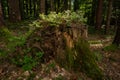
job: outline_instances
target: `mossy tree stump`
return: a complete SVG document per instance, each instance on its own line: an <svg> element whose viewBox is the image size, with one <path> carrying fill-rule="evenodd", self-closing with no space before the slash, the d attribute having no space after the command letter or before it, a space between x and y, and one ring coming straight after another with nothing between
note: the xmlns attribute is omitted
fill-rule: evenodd
<svg viewBox="0 0 120 80"><path fill-rule="evenodd" d="M39 27L35 28L31 31L29 31L29 35L27 35L25 43L21 46L17 46L15 47L16 49L14 52L13 57L19 55L23 56L27 55L33 57L31 58L36 58L35 55L37 53L42 52L44 53L41 62L47 62L52 59L53 59L61 66L69 70L78 71L82 71L86 73L87 75L91 77L95 80L100 80L102 79L102 75L101 71L97 65L93 54L92 53L89 48L89 45L86 40L87 36L87 27L84 25L76 22L72 22L68 27L66 23L61 24L58 26L54 26L49 23L43 21L43 23L40 23L44 26L43 27Z"/></svg>

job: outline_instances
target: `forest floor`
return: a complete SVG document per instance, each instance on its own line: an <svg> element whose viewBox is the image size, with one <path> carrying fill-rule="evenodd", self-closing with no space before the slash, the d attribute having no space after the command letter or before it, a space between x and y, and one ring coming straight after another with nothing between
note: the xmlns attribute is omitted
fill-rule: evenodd
<svg viewBox="0 0 120 80"><path fill-rule="evenodd" d="M0 60L0 80L92 80L92 79L88 77L83 73L75 73L72 71L68 71L63 68L59 67L54 61L54 60L49 61L48 63L42 64L42 66L36 66L33 70L29 71L25 71L15 65L10 63L10 61L5 58L4 60L3 58L1 62ZM112 37L104 37L101 35L89 35L88 40L90 44L90 48L98 57L98 64L100 68L101 68L104 73L104 80L120 80L120 50L113 50L111 51L112 48L109 49L111 50L104 50L106 46L110 45L112 41ZM4 43L0 42L0 48L4 45L2 44ZM14 33L16 33L19 31L14 31Z"/></svg>
<svg viewBox="0 0 120 80"><path fill-rule="evenodd" d="M95 41L96 43L91 44L91 48L93 51L94 52L98 53L99 55L99 52L102 56L102 59L99 61L98 62L99 65L102 70L103 70L105 78L104 76L104 80L120 80L120 49L115 49L117 50L112 49L115 47L111 47L111 49L110 46L112 42L113 38L111 36L103 37L103 35L91 35L93 36L89 36L89 40L91 41ZM109 48L108 50L104 50L107 48Z"/></svg>

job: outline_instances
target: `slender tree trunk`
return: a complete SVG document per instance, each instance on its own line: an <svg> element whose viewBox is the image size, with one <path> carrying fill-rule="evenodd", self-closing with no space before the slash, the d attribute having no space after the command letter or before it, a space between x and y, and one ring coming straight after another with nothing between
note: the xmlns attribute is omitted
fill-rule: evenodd
<svg viewBox="0 0 120 80"><path fill-rule="evenodd" d="M77 11L79 8L79 0L74 0L74 11Z"/></svg>
<svg viewBox="0 0 120 80"><path fill-rule="evenodd" d="M34 0L33 4L34 16L35 18L36 16L36 0Z"/></svg>
<svg viewBox="0 0 120 80"><path fill-rule="evenodd" d="M8 0L9 12L9 20L12 22L16 22L21 20L20 8L19 4L19 0Z"/></svg>
<svg viewBox="0 0 120 80"><path fill-rule="evenodd" d="M68 9L71 10L71 0L68 0Z"/></svg>
<svg viewBox="0 0 120 80"><path fill-rule="evenodd" d="M3 15L2 9L1 0L0 1L0 29L3 25L4 27Z"/></svg>
<svg viewBox="0 0 120 80"><path fill-rule="evenodd" d="M45 4L46 0L40 0L40 13L44 13L45 15Z"/></svg>
<svg viewBox="0 0 120 80"><path fill-rule="evenodd" d="M101 27L102 21L102 16L103 4L103 0L98 0L97 12L95 13L97 13L96 16L96 23L95 27L98 31Z"/></svg>
<svg viewBox="0 0 120 80"><path fill-rule="evenodd" d="M29 13L28 8L29 2L30 1L26 0L26 13L28 18L29 14L28 11Z"/></svg>
<svg viewBox="0 0 120 80"><path fill-rule="evenodd" d="M120 46L120 15L119 10L120 12L120 6L119 6L115 4L119 4L120 2L119 0L114 0L116 1L114 6L116 10L115 9L116 15L115 13L116 17L116 23L117 29L115 37L113 41L113 44L117 44L115 45ZM118 11L118 12L117 13L117 11Z"/></svg>
<svg viewBox="0 0 120 80"><path fill-rule="evenodd" d="M57 13L60 12L60 0L57 0Z"/></svg>
<svg viewBox="0 0 120 80"><path fill-rule="evenodd" d="M96 8L96 0L92 0L92 4L91 13L89 21L89 25L94 26L95 24L95 20Z"/></svg>
<svg viewBox="0 0 120 80"><path fill-rule="evenodd" d="M118 25L115 37L113 43L113 44L117 44L115 45L120 46L120 22L119 20Z"/></svg>
<svg viewBox="0 0 120 80"><path fill-rule="evenodd" d="M107 0L109 1L108 6L107 17L106 21L107 20L105 28L105 34L107 34L110 26L110 23L112 11L112 4L113 0Z"/></svg>
<svg viewBox="0 0 120 80"><path fill-rule="evenodd" d="M63 10L63 11L68 9L68 0L64 0L63 5L64 3Z"/></svg>
<svg viewBox="0 0 120 80"><path fill-rule="evenodd" d="M54 0L52 0L50 1L50 5L51 9L50 7L51 11L52 11L56 10L54 8Z"/></svg>

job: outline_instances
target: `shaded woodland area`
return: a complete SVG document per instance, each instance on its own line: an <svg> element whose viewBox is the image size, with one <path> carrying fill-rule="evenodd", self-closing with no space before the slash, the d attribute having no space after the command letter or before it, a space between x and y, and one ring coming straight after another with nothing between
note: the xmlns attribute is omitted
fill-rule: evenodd
<svg viewBox="0 0 120 80"><path fill-rule="evenodd" d="M119 80L120 78L120 4L119 6L120 0L0 0L0 80Z"/></svg>

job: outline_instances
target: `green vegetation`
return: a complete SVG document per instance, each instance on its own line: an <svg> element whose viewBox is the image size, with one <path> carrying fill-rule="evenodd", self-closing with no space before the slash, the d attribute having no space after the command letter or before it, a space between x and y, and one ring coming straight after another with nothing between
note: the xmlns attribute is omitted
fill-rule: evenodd
<svg viewBox="0 0 120 80"><path fill-rule="evenodd" d="M66 11L61 13L51 12L51 13L47 15L42 14L38 15L40 16L40 20L41 19L44 21L51 22L49 23L55 24L59 24L63 23L64 19L68 25L69 24L73 21L76 22L81 22L79 21L83 22L86 22L86 18L82 17L84 16L82 12L81 11L75 12L73 12L69 10Z"/></svg>
<svg viewBox="0 0 120 80"><path fill-rule="evenodd" d="M32 70L35 66L41 62L43 55L43 53L41 52L37 52L39 53L35 53L34 52L35 56L30 56L29 53L25 55L22 56L20 55L15 56L12 60L12 62L18 66L20 66L25 70Z"/></svg>
<svg viewBox="0 0 120 80"><path fill-rule="evenodd" d="M34 30L35 29L29 29L29 31L28 31L24 34L18 36L14 36L11 32L13 31L11 31L6 28L2 28L2 30L0 30L0 38L3 42L4 44L5 42L4 48L1 48L0 51L0 56L1 58L6 57L10 55L12 55L12 57L10 59L12 58L12 63L16 64L16 65L21 67L25 70L30 70L34 68L32 67L35 67L39 62L40 64L41 59L43 55L43 54L42 52L38 52L34 53L36 55L34 56L30 55L29 53L31 50L30 48L24 49L22 50L21 48L21 51L23 54L16 54L20 52L18 52L16 53L17 48L22 47L20 48L24 47L26 45L26 41L27 39L31 34ZM16 26L17 25L15 24L12 26ZM18 25L20 26L21 24L16 24ZM21 23L23 24L25 23Z"/></svg>
<svg viewBox="0 0 120 80"><path fill-rule="evenodd" d="M5 41L6 39L7 38L11 37L11 32L6 28L1 28L0 33L0 38L4 38Z"/></svg>
<svg viewBox="0 0 120 80"><path fill-rule="evenodd" d="M94 54L93 55L89 48L88 42L84 40L80 39L82 40L79 40L75 47L78 54L78 56L82 56L77 58L80 62L81 60L81 67L83 71L85 71L86 74L91 77L95 80L101 80L102 79L102 75L103 75L101 71L97 65L96 62Z"/></svg>
<svg viewBox="0 0 120 80"><path fill-rule="evenodd" d="M120 3L120 0L0 0L0 80L13 80L17 79L30 80L36 80L41 79L45 77L46 79L51 76L53 80L67 80L69 77L75 80L90 80L105 80L120 80L115 76L119 76L119 62L120 57L118 53L120 53L119 48L120 50L120 5L117 3ZM53 74L57 74L54 77ZM113 38L114 35L114 40Z"/></svg>
<svg viewBox="0 0 120 80"><path fill-rule="evenodd" d="M102 61L103 57L102 53L98 51L94 51L95 59L98 61Z"/></svg>
<svg viewBox="0 0 120 80"><path fill-rule="evenodd" d="M96 41L89 41L90 44L99 44L103 42L100 40Z"/></svg>
<svg viewBox="0 0 120 80"><path fill-rule="evenodd" d="M106 51L110 51L114 52L120 48L116 45L115 44L111 44L111 45L104 47L105 52Z"/></svg>
<svg viewBox="0 0 120 80"><path fill-rule="evenodd" d="M7 51L6 51L2 49L0 49L0 57L5 57L7 55Z"/></svg>
<svg viewBox="0 0 120 80"><path fill-rule="evenodd" d="M83 15L78 15L82 13L78 13L67 11L64 13L57 13L59 14L53 13L55 12L48 14L50 15L45 15L41 14L40 16L40 20L36 20L29 24L28 27L28 31L27 31L23 34L17 35L19 36L13 36L11 33L10 35L7 39L7 41L6 43L8 51L6 52L13 56L12 57L12 63L20 67L24 70L31 70L37 65L42 63L41 61L45 60L46 57L43 56L47 54L48 53L41 52L39 48L38 50L38 47L34 47L30 46L27 47L27 44L34 45L37 41L37 43L41 43L43 39L42 38L42 37L35 34L40 34L39 30L41 30L45 28L47 26L51 26L59 27L59 25L64 24L65 24L65 27L70 26L71 22L78 22L78 23L82 21L83 23L85 20L84 18L83 20ZM86 74L94 79L100 79L102 78L102 74L96 63L95 56L89 49L89 45L87 42L87 41L81 39L74 43L74 47L72 49L67 46L63 46L65 47L63 54L64 55L59 57L64 57L64 60L58 58L58 60L60 60L60 64L68 70L82 71L86 73ZM49 74L49 72L55 65L56 64L52 63L47 67L46 72L48 72ZM2 50L1 49L2 54L4 54L6 53ZM57 78L55 79L61 80L61 77ZM66 40L65 39L64 44L66 44ZM37 45L40 47L41 47L41 45ZM63 61L65 62L61 62L61 60ZM10 30L6 31L9 32L9 31ZM52 28L54 27L50 27ZM51 54L50 56L52 56ZM57 62L59 63L59 61ZM79 64L81 65L78 65Z"/></svg>
<svg viewBox="0 0 120 80"><path fill-rule="evenodd" d="M68 10L64 12L59 13L61 12L57 13L55 12L51 12L51 13L47 15L44 14L40 14L39 17L41 19L33 21L32 24L28 24L33 28L34 28L37 27L35 28L45 27L45 25L54 26L58 27L60 24L64 24L68 26L65 27L70 26L71 22L75 22L86 23L86 18L84 18L84 16L82 12L81 11L75 12L73 12Z"/></svg>
<svg viewBox="0 0 120 80"><path fill-rule="evenodd" d="M100 54L96 53L95 54L90 51L89 47L89 43L83 39L79 39L77 43L75 43L75 47L73 49L67 48L69 47L66 47L64 55L65 59L64 57L62 61L65 61L63 62L59 62L62 66L69 70L73 70L79 72L77 71L82 71L86 73L89 77L91 77L95 80L102 80L103 76L103 74L99 67L98 66L96 62L97 59L97 61L102 59L102 56Z"/></svg>

